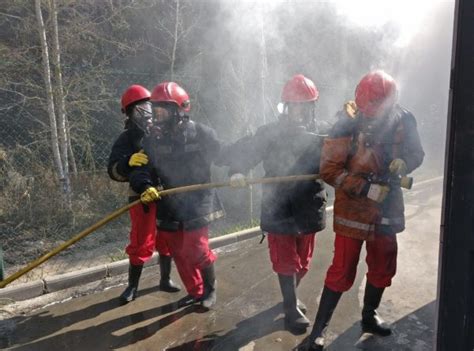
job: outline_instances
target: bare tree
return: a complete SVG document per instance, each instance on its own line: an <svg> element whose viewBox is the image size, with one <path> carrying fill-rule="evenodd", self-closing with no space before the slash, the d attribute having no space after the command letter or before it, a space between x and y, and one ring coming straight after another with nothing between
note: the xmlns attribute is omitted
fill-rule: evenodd
<svg viewBox="0 0 474 351"><path fill-rule="evenodd" d="M160 65L164 64L168 65L170 80L178 79L177 69L181 73L183 73L184 66L194 61L201 52L192 52L190 43L193 31L196 30L202 20L202 4L197 2L177 0L171 1L165 0L154 5L151 11L155 11L153 18L152 27L153 37L148 38L144 44L150 48L157 57ZM178 59L186 54L186 61Z"/></svg>
<svg viewBox="0 0 474 351"><path fill-rule="evenodd" d="M171 80L174 80L174 75L176 56L176 52L178 44L179 36L180 12L180 0L176 0L175 11L175 19L174 34L172 38L173 40L173 45L171 55L170 69L171 73Z"/></svg>
<svg viewBox="0 0 474 351"><path fill-rule="evenodd" d="M53 157L63 192L68 195L71 191L68 174L68 170L64 168L64 163L61 156L60 145L58 135L58 128L56 115L50 66L49 53L46 31L41 8L41 0L35 0L35 7L39 36L41 45L43 72L43 77L46 93L47 107L50 125L51 143L53 153ZM67 147L66 149L65 148L67 154Z"/></svg>
<svg viewBox="0 0 474 351"><path fill-rule="evenodd" d="M66 188L68 189L68 193L70 192L69 167L69 156L71 159L72 167L75 174L77 174L77 168L69 135L69 127L66 114L64 90L63 85L60 50L56 0L50 0L49 5L50 5L51 21L53 35L52 48L52 60L54 71L54 77L55 85L53 91L54 93L57 111L58 124L59 144L61 155L61 160L65 174Z"/></svg>

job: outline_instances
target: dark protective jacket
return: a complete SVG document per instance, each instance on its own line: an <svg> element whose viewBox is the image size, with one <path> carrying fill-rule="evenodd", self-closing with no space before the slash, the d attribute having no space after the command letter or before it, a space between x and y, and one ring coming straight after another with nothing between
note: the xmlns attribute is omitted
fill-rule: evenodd
<svg viewBox="0 0 474 351"><path fill-rule="evenodd" d="M421 165L424 157L424 153L417 130L416 120L412 114L396 104L388 114L379 119L367 118L357 115L353 118L340 118L333 128L329 136L324 143L321 162L321 175L325 181L336 189L336 197L334 207L334 231L338 234L363 240L372 240L375 233L384 234L393 234L403 231L405 227L403 194L400 186L393 182L388 167L393 159L400 158L406 162L409 173ZM386 199L380 204L366 197L369 184L374 179L378 179L375 183L386 183L390 185L390 191Z"/></svg>
<svg viewBox="0 0 474 351"><path fill-rule="evenodd" d="M128 182L130 174L133 168L128 165L128 162L132 154L138 152L142 147L142 140L144 136L144 132L137 128L132 127L123 131L114 143L109 157L107 170L111 179L121 182ZM131 190L129 194L131 200L136 200L138 195L130 189Z"/></svg>
<svg viewBox="0 0 474 351"><path fill-rule="evenodd" d="M193 121L186 121L177 131L157 137L152 135L145 137L143 142L146 153L149 157L150 161L148 165L133 170L130 175L130 183L134 191L141 193L149 187L157 185L162 188L167 189L189 185L207 183L211 182L211 164L219 154L221 144L212 128ZM224 216L225 212L215 190L210 189L165 196L158 203L157 225L161 229L170 231L185 230L193 230L208 225L211 221Z"/></svg>
<svg viewBox="0 0 474 351"><path fill-rule="evenodd" d="M234 144L226 147L220 157L219 163L230 166L229 174L240 173L246 173L262 161L266 177L313 174L319 173L320 155L323 136L308 131L303 127L298 127L289 122L285 116L281 116L278 121L259 127L254 136L248 136L239 140ZM263 231L275 234L286 234L290 235L315 233L325 228L327 195L322 180L288 183L262 184L261 225Z"/></svg>

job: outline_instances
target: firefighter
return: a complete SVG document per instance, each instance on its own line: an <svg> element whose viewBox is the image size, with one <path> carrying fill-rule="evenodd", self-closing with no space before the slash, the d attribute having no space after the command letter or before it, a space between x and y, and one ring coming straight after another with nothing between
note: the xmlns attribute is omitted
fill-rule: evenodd
<svg viewBox="0 0 474 351"><path fill-rule="evenodd" d="M147 89L139 85L132 85L124 93L121 100L122 112L126 115L125 130L114 143L109 159L108 168L109 175L113 180L121 182L128 182L130 172L135 168L148 164L148 157L143 150L142 139L149 131L152 121L151 105L149 99L151 94ZM144 263L149 260L153 253L155 246L159 253L160 273L161 273L159 286L161 290L168 292L177 292L181 288L170 279L171 263L171 254L163 239L157 235L156 226L156 205L152 203L146 206L136 205L130 209L131 226L130 239L126 251L129 256L129 272L128 287L120 296L120 303L125 304L135 299L137 295L138 284ZM138 199L139 195L130 188L129 201L132 202Z"/></svg>
<svg viewBox="0 0 474 351"><path fill-rule="evenodd" d="M354 282L362 244L366 244L368 269L363 304L361 325L363 332L384 336L391 335L391 330L376 313L385 288L390 286L396 271L397 247L397 234L405 230L404 204L400 180L422 164L424 153L417 130L416 120L411 113L397 104L397 87L393 78L382 70L369 73L362 78L355 90L355 105L351 103L345 105L346 118L340 118L324 143L321 162L321 175L324 180L335 188L336 195L334 209L335 250L332 263L327 272L325 283L314 325L304 349L315 350L324 350L324 333L342 293L350 289Z"/></svg>
<svg viewBox="0 0 474 351"><path fill-rule="evenodd" d="M322 180L292 183L266 184L262 185L262 197L260 225L263 232L267 234L270 258L273 269L277 274L283 300L285 329L296 332L304 332L311 322L305 317L306 308L302 302L297 299L297 288L309 268L315 242L315 233L324 229L326 217L325 212L327 196ZM320 155L323 138L319 127L321 123L315 118L315 108L319 93L313 81L300 74L294 76L284 85L281 96L280 113L278 120L258 128L254 135L246 136L230 146L226 147L227 151L223 152L221 163L229 166L232 186L242 186L246 184L244 174L257 165L262 162L265 175L269 177L319 173Z"/></svg>
<svg viewBox="0 0 474 351"><path fill-rule="evenodd" d="M155 184L159 183L160 187L166 189L201 183L209 183L211 179L210 165L219 153L221 144L213 129L190 119L188 113L191 107L189 97L185 90L175 82L164 82L159 84L152 90L151 100L155 122L154 131L146 140L146 146L150 153L150 164L132 171L131 180L132 188L141 194L142 201L148 203L155 200L159 195ZM182 281L189 295L182 300L191 303L200 302L206 309L216 304L216 281L214 265L217 256L209 249L208 239L209 223L225 215L215 189L190 192L164 197L159 201L160 209L157 215L158 234L164 237L170 248Z"/></svg>

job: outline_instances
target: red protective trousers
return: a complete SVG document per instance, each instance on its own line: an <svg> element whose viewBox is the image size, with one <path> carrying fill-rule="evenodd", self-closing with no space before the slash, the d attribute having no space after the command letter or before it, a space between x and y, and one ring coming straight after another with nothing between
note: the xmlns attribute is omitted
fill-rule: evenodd
<svg viewBox="0 0 474 351"><path fill-rule="evenodd" d="M302 279L304 275L308 272L314 248L315 240L315 233L303 235L292 235L268 233L268 244L273 270L277 273L285 275L291 275L296 274L298 279Z"/></svg>
<svg viewBox="0 0 474 351"><path fill-rule="evenodd" d="M156 209L157 207L155 203L151 203L146 205L149 210L145 211L144 205L140 204L135 205L129 210L131 221L131 227L129 243L125 250L129 257L130 264L135 265L142 265L150 259L155 249L155 247L160 255L170 256L171 253L164 239L159 235L157 235L156 222Z"/></svg>
<svg viewBox="0 0 474 351"><path fill-rule="evenodd" d="M189 295L197 298L202 296L204 292L204 287L201 270L209 266L216 260L216 255L209 249L208 234L208 226L202 228L190 231L180 230L174 232L158 229L159 236L162 236L170 249L179 274L184 285Z"/></svg>
<svg viewBox="0 0 474 351"><path fill-rule="evenodd" d="M361 249L364 241L343 236L336 233L335 242L335 250L332 264L329 268L326 276L325 285L333 291L344 292L350 289L354 282L356 275ZM378 288L384 288L391 285L391 281L396 272L397 252L398 249L396 235L388 235L376 234L374 241L366 241L366 248L367 252L366 261L368 268L367 277L367 281L374 286Z"/></svg>

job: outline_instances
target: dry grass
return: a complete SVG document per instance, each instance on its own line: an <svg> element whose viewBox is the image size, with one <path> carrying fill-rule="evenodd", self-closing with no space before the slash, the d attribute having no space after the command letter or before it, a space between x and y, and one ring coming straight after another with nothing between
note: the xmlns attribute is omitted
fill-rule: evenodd
<svg viewBox="0 0 474 351"><path fill-rule="evenodd" d="M8 275L48 252L81 231L127 203L127 184L111 181L105 171L91 172L82 172L71 178L73 191L71 208L67 206L60 190L60 185L49 165L34 155L31 150L19 147L12 150L0 150L0 242ZM85 268L126 258L124 248L128 241L129 223L129 216L124 214L51 259L22 278L21 282L42 278L46 275L58 274L73 270ZM249 222L247 210L240 205L235 209L235 204L245 202L247 195L245 191L235 192L220 192L225 207L228 209L227 219L216 221L211 227L211 236L218 236L257 225L255 221ZM37 159L37 162L31 162L25 168L25 160Z"/></svg>
<svg viewBox="0 0 474 351"><path fill-rule="evenodd" d="M18 166L17 160L26 152L23 147L9 151L0 150L0 240L4 253L4 260L7 265L18 265L24 264L45 253L113 210L126 204L126 185L111 181L105 171L94 173L84 172L71 179L73 188L72 207L67 206L60 190L60 185L49 166L41 162L31 163L27 168ZM120 227L127 226L127 218L124 216L111 226Z"/></svg>

